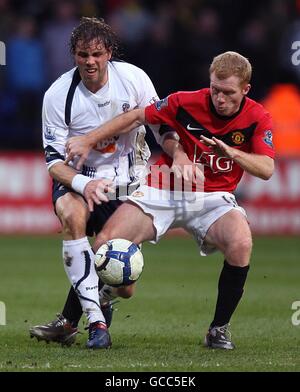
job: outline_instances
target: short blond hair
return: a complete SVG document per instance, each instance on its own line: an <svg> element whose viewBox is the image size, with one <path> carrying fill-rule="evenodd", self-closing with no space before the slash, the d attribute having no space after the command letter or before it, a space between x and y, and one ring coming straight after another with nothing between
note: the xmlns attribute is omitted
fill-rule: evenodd
<svg viewBox="0 0 300 392"><path fill-rule="evenodd" d="M248 59L236 52L230 51L221 54L215 57L214 58L210 66L209 70L210 76L214 71L218 79L224 79L234 75L240 78L242 84L247 84L250 82L252 73L252 67Z"/></svg>

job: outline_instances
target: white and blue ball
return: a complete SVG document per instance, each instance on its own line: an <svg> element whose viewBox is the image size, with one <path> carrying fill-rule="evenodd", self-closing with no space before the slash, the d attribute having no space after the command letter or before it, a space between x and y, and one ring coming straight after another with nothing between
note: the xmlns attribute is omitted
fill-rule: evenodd
<svg viewBox="0 0 300 392"><path fill-rule="evenodd" d="M124 285L129 285L135 282L140 276L144 267L143 255L139 247L130 241L123 239L113 239L102 245L98 250L95 256L95 267L98 275L103 282L116 287Z"/></svg>

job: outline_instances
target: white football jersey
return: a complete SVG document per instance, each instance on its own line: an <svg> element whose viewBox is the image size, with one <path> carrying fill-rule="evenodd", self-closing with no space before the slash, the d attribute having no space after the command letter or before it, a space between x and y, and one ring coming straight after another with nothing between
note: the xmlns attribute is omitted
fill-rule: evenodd
<svg viewBox="0 0 300 392"><path fill-rule="evenodd" d="M113 61L108 63L108 82L97 93L93 93L86 88L82 82L77 67L64 74L52 84L45 94L43 104L42 118L43 124L43 140L48 168L65 158L65 147L68 137L83 135L96 128L120 114L138 107L144 107L158 99L157 94L151 81L145 72L139 68L126 62ZM106 178L114 181L116 185L126 185L138 182L140 176L145 175L145 166L150 156L150 151L144 139L146 130L144 126L140 126L129 133L100 142L90 153L82 169L81 173L92 178ZM159 126L150 126L157 140L161 145L162 137L159 133ZM70 164L75 167L78 158Z"/></svg>

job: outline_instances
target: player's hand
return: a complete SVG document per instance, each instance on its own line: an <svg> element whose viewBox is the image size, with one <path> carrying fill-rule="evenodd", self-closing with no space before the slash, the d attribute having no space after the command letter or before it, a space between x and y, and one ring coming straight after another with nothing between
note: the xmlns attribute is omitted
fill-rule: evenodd
<svg viewBox="0 0 300 392"><path fill-rule="evenodd" d="M204 183L204 174L203 165L199 164L193 163L184 152L178 150L174 156L173 163L171 169L174 173L174 174L177 179L182 178L187 182L198 183Z"/></svg>
<svg viewBox="0 0 300 392"><path fill-rule="evenodd" d="M200 137L200 141L207 146L219 156L221 157L225 157L233 159L235 154L235 149L229 146L219 139L212 137L211 139L201 135Z"/></svg>
<svg viewBox="0 0 300 392"><path fill-rule="evenodd" d="M94 209L94 202L97 206L98 205L102 204L102 202L108 202L109 200L107 193L114 193L115 191L112 187L112 181L104 179L101 179L97 180L93 180L89 182L88 183L85 187L84 190L84 196L88 204L89 210L91 213Z"/></svg>
<svg viewBox="0 0 300 392"><path fill-rule="evenodd" d="M65 164L67 164L74 159L74 158L79 156L80 158L76 165L76 170L80 170L84 162L87 158L93 146L90 141L87 134L82 136L78 136L72 137L67 141L66 145L66 149L67 157L65 161Z"/></svg>

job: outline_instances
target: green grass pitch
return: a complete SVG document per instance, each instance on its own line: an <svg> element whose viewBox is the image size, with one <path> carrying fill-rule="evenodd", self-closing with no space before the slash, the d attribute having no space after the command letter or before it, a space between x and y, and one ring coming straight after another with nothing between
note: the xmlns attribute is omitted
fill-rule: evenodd
<svg viewBox="0 0 300 392"><path fill-rule="evenodd" d="M255 238L252 260L244 297L231 321L232 336L237 348L231 351L208 350L202 346L202 341L214 311L217 283L222 262L221 254L208 257L200 257L196 245L191 238L175 237L164 239L157 245L144 244L145 268L134 297L129 300L122 300L116 305L111 330L113 345L111 350L90 351L85 348L87 334L82 320L80 327L82 334L78 336L76 344L69 348L63 348L59 345L40 342L29 338L28 329L31 325L50 321L62 307L69 286L61 259L60 237L0 237L0 300L6 304L6 325L0 325L0 371L98 371L102 372L121 371L198 371L300 371L299 345L300 341L300 326L294 326L290 320L294 311L291 307L293 302L300 301L300 242L298 238Z"/></svg>

